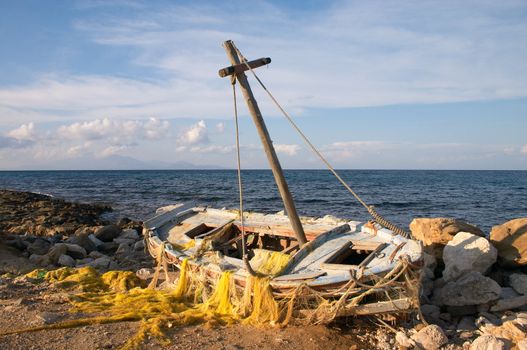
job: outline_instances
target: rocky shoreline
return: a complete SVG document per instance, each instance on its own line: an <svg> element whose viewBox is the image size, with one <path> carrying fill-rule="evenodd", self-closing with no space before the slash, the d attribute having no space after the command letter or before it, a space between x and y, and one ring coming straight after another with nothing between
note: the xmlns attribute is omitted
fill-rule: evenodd
<svg viewBox="0 0 527 350"><path fill-rule="evenodd" d="M31 264L37 267L51 269L63 266L72 267L92 266L97 269L132 269L146 264L151 266L151 259L144 251L144 243L140 233L142 229L141 222L123 218L113 224L103 219L101 215L112 210L109 206L96 204L74 203L40 194L0 190L0 236L2 243L19 251L21 256L27 258Z"/></svg>
<svg viewBox="0 0 527 350"><path fill-rule="evenodd" d="M445 218L421 218L413 220L410 227L413 236L422 242L425 252L420 291L421 312L418 318L391 327L371 328L356 320L351 328L334 325L323 331L330 335L324 340L308 340L297 336L302 332L292 327L282 337L295 340L291 343L260 345L253 349L270 349L279 346L285 349L305 348L311 349L328 347L342 349L465 349L469 350L498 349L527 350L527 218L516 219L495 227L488 235L476 227L460 220ZM33 285L19 276L36 268L55 269L59 267L79 267L90 266L102 272L110 270L126 270L150 274L155 263L145 251L140 222L124 218L112 223L101 217L112 208L105 205L73 203L39 194L0 190L0 305L5 317L0 323L0 328L10 328L14 324L27 322L20 312L36 312L45 324L53 313L42 316L42 309L47 309L45 300L55 293L52 286ZM31 348L31 336L20 335L0 338L0 346L7 348ZM240 343L238 334L233 330L224 329L222 334L227 334L220 343ZM113 348L124 340L117 335L104 347ZM124 327L120 325L104 325L110 331ZM252 337L247 337L247 345L236 348L251 348ZM35 349L55 347L37 343ZM80 344L70 349L94 348ZM203 348L217 348L218 342L213 343ZM86 327L79 333L91 332L92 328ZM64 299L57 310L64 311ZM187 348L201 343L196 339ZM147 347L157 347L152 340ZM36 310L29 310L29 303Z"/></svg>
<svg viewBox="0 0 527 350"><path fill-rule="evenodd" d="M418 346L425 349L460 348L473 350L494 349L527 349L527 218L516 219L494 227L488 235L476 227L460 220L445 218L419 218L412 221L410 227L413 237L423 242L425 255L420 296L422 318L430 325L419 324L412 329L402 330L397 333L397 342L401 348L411 348Z"/></svg>

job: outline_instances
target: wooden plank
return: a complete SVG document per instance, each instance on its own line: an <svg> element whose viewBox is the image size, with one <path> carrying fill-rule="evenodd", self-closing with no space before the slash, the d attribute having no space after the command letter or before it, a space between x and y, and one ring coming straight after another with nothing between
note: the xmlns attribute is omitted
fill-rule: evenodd
<svg viewBox="0 0 527 350"><path fill-rule="evenodd" d="M356 307L344 308L339 311L338 316L362 316L374 314L378 314L394 312L403 311L409 310L413 304L411 299L407 298L397 299L398 300L380 302L361 305L355 306Z"/></svg>
<svg viewBox="0 0 527 350"><path fill-rule="evenodd" d="M218 73L221 78L226 77L234 74L238 74L242 72L244 72L248 70L247 66L243 63L242 63L240 64L239 64L220 69ZM268 64L271 63L271 58L267 57L265 58L261 58L248 62L248 64L252 69L260 67Z"/></svg>

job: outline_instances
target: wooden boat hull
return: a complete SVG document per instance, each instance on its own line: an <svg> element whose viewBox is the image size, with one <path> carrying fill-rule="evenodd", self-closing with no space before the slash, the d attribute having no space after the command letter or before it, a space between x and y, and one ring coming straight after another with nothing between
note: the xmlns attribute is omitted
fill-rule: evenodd
<svg viewBox="0 0 527 350"><path fill-rule="evenodd" d="M404 262L409 269L418 270L422 261L422 247L418 242L396 235L391 231L370 223L343 220L329 216L322 218L302 218L302 223L309 242L301 247L295 246L296 239L286 216L282 214L274 214L244 213L244 228L249 238L251 234L258 238L248 243L256 249L291 252L289 262L278 275L271 276L271 286L276 297L279 298L301 288L326 298L340 298L354 281L354 296L375 287L374 281L391 273ZM239 254L239 234L224 234L221 230L239 230L241 225L236 211L193 206L193 204L173 206L159 210L159 214L144 223L144 234L149 250L154 257L163 248L162 257L171 265L179 266L186 259L189 268L206 275L212 281L217 280L222 272L227 270L232 271L232 277L236 286L242 289L246 286L248 273ZM393 304L391 308L401 311L401 307L405 305L411 309L410 297L405 299L403 290L403 298L398 298L400 306ZM208 255L198 254L205 243L213 245L206 250ZM383 292L385 287L381 286L376 292ZM391 309L387 306L373 309ZM196 243L188 245L192 239Z"/></svg>

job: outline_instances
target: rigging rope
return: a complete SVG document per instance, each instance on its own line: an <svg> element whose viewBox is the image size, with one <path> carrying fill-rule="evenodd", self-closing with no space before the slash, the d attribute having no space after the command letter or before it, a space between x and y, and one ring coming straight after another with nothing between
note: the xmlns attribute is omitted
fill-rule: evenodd
<svg viewBox="0 0 527 350"><path fill-rule="evenodd" d="M234 74L231 79L231 83L233 92L233 104L234 108L235 130L236 147L237 165L238 188L239 192L239 207L241 228L242 254L242 258L244 263L247 270L252 276L256 276L255 272L252 268L249 261L248 256L245 235L244 219L243 212L244 214L243 203L243 193L241 173L240 147L239 140L238 114L237 109L236 86L236 77Z"/></svg>
<svg viewBox="0 0 527 350"><path fill-rule="evenodd" d="M307 137L296 124L291 117L283 108L276 99L266 87L250 66L247 60L233 42L233 46L243 64L250 70L252 74L257 81L291 125L299 134L304 141L309 147L325 164L330 171L338 180L356 199L369 213L375 220L378 224L391 230L395 233L409 238L409 233L392 223L380 215L372 205L369 205L361 199L358 195L340 176L326 159L314 145L310 141Z"/></svg>

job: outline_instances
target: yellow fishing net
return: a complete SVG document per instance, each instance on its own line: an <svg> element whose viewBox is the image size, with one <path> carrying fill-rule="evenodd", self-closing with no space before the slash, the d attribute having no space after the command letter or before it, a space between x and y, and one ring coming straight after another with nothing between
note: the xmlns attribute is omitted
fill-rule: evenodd
<svg viewBox="0 0 527 350"><path fill-rule="evenodd" d="M280 305L273 297L268 278L252 277L247 278L246 289L237 288L231 271L224 271L213 285L207 285L199 274L192 271L187 260L183 260L179 278L172 288L164 290L149 288L141 288L140 281L132 272L122 271L112 271L100 274L92 268L86 267L77 269L63 268L45 273L41 270L35 270L26 276L33 278L41 277L57 286L82 292L71 294L70 301L73 307L71 311L91 314L94 316L23 330L16 332L33 331L47 329L79 327L85 325L128 321L142 321L139 330L122 348L127 349L137 348L144 340L146 336L157 336L162 343L166 342L165 329L176 326L202 324L209 326L232 324L238 322L254 325L279 325Z"/></svg>
<svg viewBox="0 0 527 350"><path fill-rule="evenodd" d="M276 275L281 273L287 264L290 260L291 256L287 254L280 252L263 249L253 249L254 256L251 260L251 265L255 271L261 274L266 275Z"/></svg>
<svg viewBox="0 0 527 350"><path fill-rule="evenodd" d="M64 267L56 270L48 271L37 269L25 275L33 279L44 279L63 288L70 288L82 292L102 292L111 290L114 291L124 291L141 286L140 280L133 272L127 271L110 271L100 275L94 268L90 267L74 268Z"/></svg>
<svg viewBox="0 0 527 350"><path fill-rule="evenodd" d="M91 314L92 316L43 326L3 333L3 335L24 332L127 321L141 321L136 334L123 345L121 349L134 349L140 346L147 336L157 337L162 344L169 342L165 333L169 328L186 325L203 324L210 326L238 323L253 325L286 325L295 315L295 320L307 323L326 323L332 320L343 310L355 307L367 296L375 294L376 298L398 298L403 292L415 287L415 281L409 273L408 264L403 261L385 276L377 278L366 284L353 279L345 285L324 294L302 284L288 292L273 292L269 277L282 271L290 259L288 255L256 248L251 263L260 274L266 273L267 277L245 276L245 286L238 285L232 271L223 271L215 282L210 283L211 278L186 259L181 263L179 278L175 283L164 283L170 288L156 289L154 283L145 289L134 273L126 271L112 271L101 274L89 267L75 269L63 268L53 271L35 270L26 276L35 279L44 279L60 287L73 290L70 299L73 311ZM157 275L161 266L166 269L166 260L163 265L162 250L160 246Z"/></svg>

